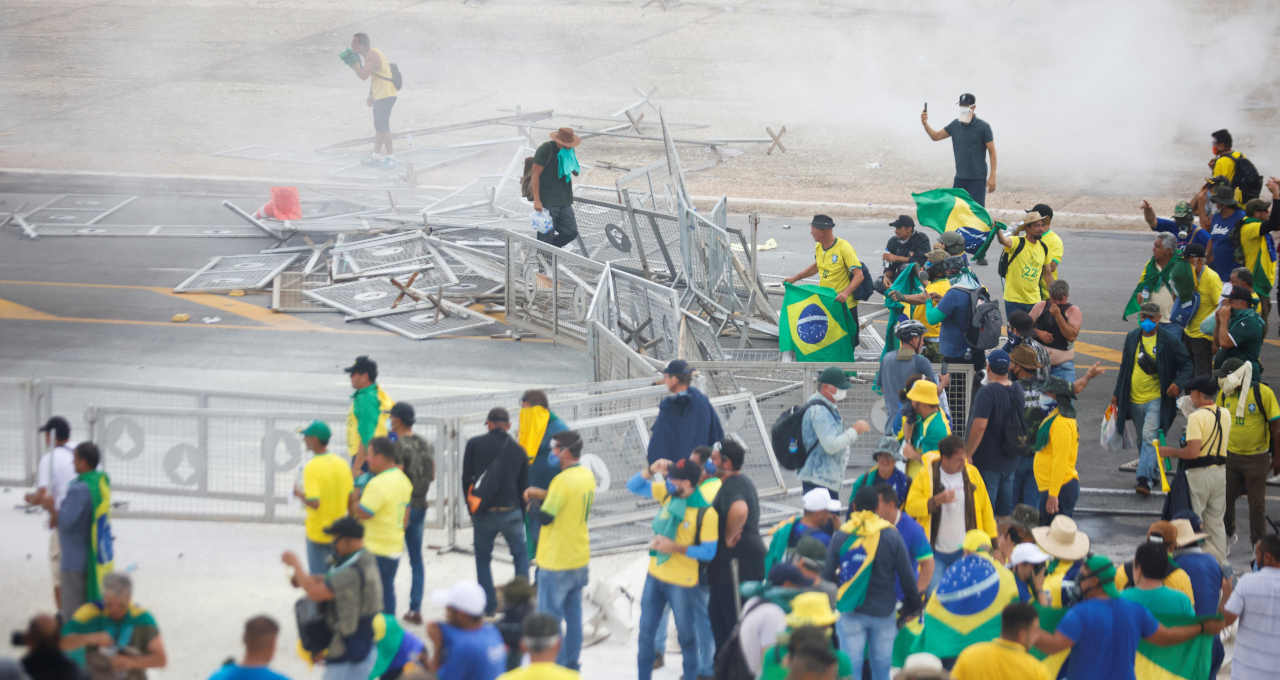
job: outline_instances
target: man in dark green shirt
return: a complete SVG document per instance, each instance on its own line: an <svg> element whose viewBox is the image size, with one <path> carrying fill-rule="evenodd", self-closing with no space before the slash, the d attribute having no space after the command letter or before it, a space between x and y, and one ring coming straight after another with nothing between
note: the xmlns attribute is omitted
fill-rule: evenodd
<svg viewBox="0 0 1280 680"><path fill-rule="evenodd" d="M535 179L531 184L535 212L541 212L545 209L551 215L552 227L550 232L537 234L537 239L560 248L578 238L578 230L572 206L572 177L579 174L579 166L575 150L582 140L567 126L550 134L551 139L538 147L533 158L532 174Z"/></svg>
<svg viewBox="0 0 1280 680"><path fill-rule="evenodd" d="M1265 322L1252 307L1254 303L1252 292L1240 286L1233 286L1225 305L1220 306L1216 313L1215 341L1220 348L1214 358L1214 369L1219 368L1228 358L1237 357L1252 364L1254 375L1260 375L1262 370L1259 360L1259 356L1265 329Z"/></svg>

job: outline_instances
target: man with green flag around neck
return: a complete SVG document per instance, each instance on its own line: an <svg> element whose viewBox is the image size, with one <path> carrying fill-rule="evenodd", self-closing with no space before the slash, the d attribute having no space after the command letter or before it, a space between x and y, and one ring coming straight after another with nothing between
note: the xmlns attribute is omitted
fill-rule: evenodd
<svg viewBox="0 0 1280 680"><path fill-rule="evenodd" d="M1176 251L1176 237L1166 232L1155 234L1152 251L1152 257L1144 267L1140 279L1122 313L1122 318L1126 320L1130 314L1137 312L1143 303L1151 302L1159 305L1162 318L1171 321L1175 298L1183 304L1190 303L1196 291L1196 281L1190 266Z"/></svg>
<svg viewBox="0 0 1280 680"><path fill-rule="evenodd" d="M60 567L62 588L61 609L64 621L70 620L81 605L102 600L102 577L113 570L113 540L109 519L111 501L109 477L97 469L100 461L100 450L91 442L84 442L75 447L73 463L77 476L71 483L57 513L57 527L62 550ZM45 503L51 513L53 500L51 495Z"/></svg>
<svg viewBox="0 0 1280 680"><path fill-rule="evenodd" d="M1273 218L1271 204L1264 200L1255 198L1247 202L1244 207L1245 216L1238 229L1239 246L1243 259L1243 265L1253 274L1253 290L1260 297L1261 308L1258 312L1265 322L1269 314L1271 304L1269 296L1274 286L1277 258L1276 246L1271 233L1280 229L1280 217ZM1274 198L1280 199L1280 185L1273 177L1267 184Z"/></svg>
<svg viewBox="0 0 1280 680"><path fill-rule="evenodd" d="M848 653L855 669L862 667L864 654L869 658L872 680L889 680L894 640L897 633L895 618L896 596L895 581L904 595L903 614L910 614L920 610L921 602L905 542L894 526L875 513L880 498L875 487L864 487L854 496L854 511L833 537L829 545L823 579L838 583L836 607L841 616L836 624L842 650Z"/></svg>

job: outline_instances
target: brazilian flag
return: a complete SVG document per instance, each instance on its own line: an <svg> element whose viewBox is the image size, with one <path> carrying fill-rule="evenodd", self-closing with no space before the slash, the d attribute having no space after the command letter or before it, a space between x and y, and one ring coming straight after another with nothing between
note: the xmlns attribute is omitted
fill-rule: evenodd
<svg viewBox="0 0 1280 680"><path fill-rule="evenodd" d="M1135 660L1135 676L1143 680L1193 680L1207 677L1211 666L1213 636L1204 633L1178 645L1162 646L1144 641L1139 643ZM1075 648L1047 656L1035 647L1029 651L1039 659L1049 672L1050 677L1061 677L1069 654L1077 652ZM1053 633L1068 609L1036 606L1040 616L1040 627L1047 633ZM1190 625L1217 618L1213 616L1202 617L1179 615L1158 614L1154 617L1165 628ZM1088 649L1080 653L1090 653Z"/></svg>
<svg viewBox="0 0 1280 680"><path fill-rule="evenodd" d="M1007 605L1018 600L1017 584L1011 572L995 562L986 553L975 553L964 556L945 571L935 593L929 598L918 625L908 625L900 630L894 646L894 662L915 652L929 652L942 659L953 658L970 645L992 640L1000 636L1002 611Z"/></svg>
<svg viewBox="0 0 1280 680"><path fill-rule="evenodd" d="M86 484L90 493L92 518L87 556L85 599L89 602L100 601L102 576L113 571L114 551L110 520L111 497L109 477L98 469L79 474L78 479Z"/></svg>
<svg viewBox="0 0 1280 680"><path fill-rule="evenodd" d="M912 194L917 207L917 221L922 225L933 229L940 234L949 231L956 231L964 237L966 251L980 258L984 257L996 233L993 227L997 225L983 206L974 201L968 192L961 188L941 188Z"/></svg>
<svg viewBox="0 0 1280 680"><path fill-rule="evenodd" d="M785 284L785 294L780 317L779 350L784 351L793 351L797 361L826 362L850 362L855 360L855 345L857 329L857 319L847 305L836 301L836 293L833 289L816 285L799 285Z"/></svg>

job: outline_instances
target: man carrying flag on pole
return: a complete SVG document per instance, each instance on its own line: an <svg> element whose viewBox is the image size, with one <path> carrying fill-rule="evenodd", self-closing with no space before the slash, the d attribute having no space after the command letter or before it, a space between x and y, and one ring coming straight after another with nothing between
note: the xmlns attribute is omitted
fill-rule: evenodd
<svg viewBox="0 0 1280 680"><path fill-rule="evenodd" d="M799 302L793 287L787 288L783 315L787 322L780 325L792 333L780 335L780 350L798 350L796 358L802 361L852 361L853 350L858 344L857 298L853 294L865 278L865 271L852 245L847 241L836 237L833 232L835 224L831 217L819 213L811 220L810 233L815 242L815 263L793 276L784 280L787 285L819 273L819 285L835 292L833 296L824 295L808 286L802 292L816 293L823 301L806 298L804 305L796 306L794 302ZM846 336L850 337L848 358L819 358L813 355ZM830 327L832 320L841 326L838 330Z"/></svg>

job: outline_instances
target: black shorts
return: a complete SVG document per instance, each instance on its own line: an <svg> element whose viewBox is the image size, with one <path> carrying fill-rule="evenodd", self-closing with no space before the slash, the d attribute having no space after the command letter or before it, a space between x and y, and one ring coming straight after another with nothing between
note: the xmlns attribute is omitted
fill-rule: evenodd
<svg viewBox="0 0 1280 680"><path fill-rule="evenodd" d="M394 96L375 100L372 105L372 111L375 131L379 133L385 133L390 132L389 120L392 108L396 102L397 97Z"/></svg>

